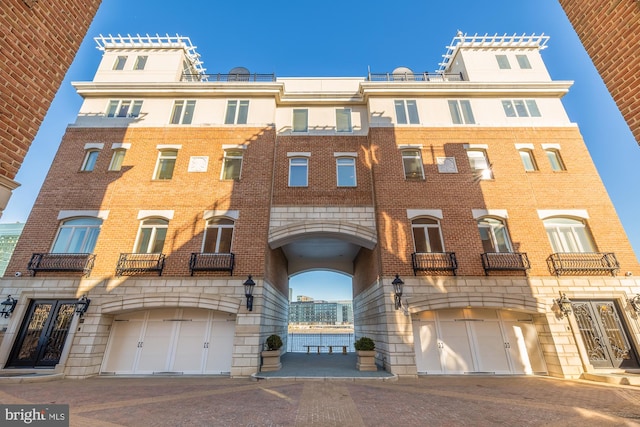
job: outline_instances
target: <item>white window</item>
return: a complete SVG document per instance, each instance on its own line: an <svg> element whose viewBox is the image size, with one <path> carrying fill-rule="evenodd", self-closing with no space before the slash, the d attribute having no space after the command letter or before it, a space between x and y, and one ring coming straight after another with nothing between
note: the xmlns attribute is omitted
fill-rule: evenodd
<svg viewBox="0 0 640 427"><path fill-rule="evenodd" d="M478 225L481 239L483 246L484 252L489 253L503 253L512 252L512 247L507 228L503 221L498 219L485 217L478 220Z"/></svg>
<svg viewBox="0 0 640 427"><path fill-rule="evenodd" d="M127 56L118 56L116 59L115 64L114 62L113 70L123 70L125 66L127 60Z"/></svg>
<svg viewBox="0 0 640 427"><path fill-rule="evenodd" d="M506 55L496 55L496 59L498 63L500 69L511 69L511 67L508 59Z"/></svg>
<svg viewBox="0 0 640 427"><path fill-rule="evenodd" d="M294 157L289 159L289 187L308 187L308 159L306 158Z"/></svg>
<svg viewBox="0 0 640 427"><path fill-rule="evenodd" d="M341 109L336 109L336 132L352 132L351 115L351 108L343 108Z"/></svg>
<svg viewBox="0 0 640 427"><path fill-rule="evenodd" d="M249 100L230 100L227 102L227 106L225 118L225 124L247 124Z"/></svg>
<svg viewBox="0 0 640 427"><path fill-rule="evenodd" d="M529 172L538 170L532 150L528 149L519 149L519 154L523 164L525 171Z"/></svg>
<svg viewBox="0 0 640 427"><path fill-rule="evenodd" d="M472 172L477 179L492 179L493 177L492 171L490 165L486 151L483 149L467 149L467 154Z"/></svg>
<svg viewBox="0 0 640 427"><path fill-rule="evenodd" d="M502 102L503 108L507 117L541 117L541 114L538 108L535 100L529 99L527 100L503 100Z"/></svg>
<svg viewBox="0 0 640 427"><path fill-rule="evenodd" d="M110 164L108 170L111 171L119 171L121 170L123 161L126 154L126 149L114 149L113 152Z"/></svg>
<svg viewBox="0 0 640 427"><path fill-rule="evenodd" d="M234 227L234 221L227 218L213 218L207 222L204 238L202 252L207 253L230 253L231 251Z"/></svg>
<svg viewBox="0 0 640 427"><path fill-rule="evenodd" d="M63 222L60 226L54 243L51 250L52 253L92 253L94 249L100 230L102 220L98 218L75 218Z"/></svg>
<svg viewBox="0 0 640 427"><path fill-rule="evenodd" d="M224 180L237 180L240 178L242 166L243 158L243 150L225 150L224 155L222 174L221 179Z"/></svg>
<svg viewBox="0 0 640 427"><path fill-rule="evenodd" d="M394 100L395 105L396 117L398 124L419 124L419 118L417 109L417 105L415 100Z"/></svg>
<svg viewBox="0 0 640 427"><path fill-rule="evenodd" d="M449 100L448 103L451 116L454 124L474 124L475 121L469 100Z"/></svg>
<svg viewBox="0 0 640 427"><path fill-rule="evenodd" d="M81 171L89 172L94 170L95 165L100 151L98 150L88 150L85 155L81 169Z"/></svg>
<svg viewBox="0 0 640 427"><path fill-rule="evenodd" d="M516 55L516 58L519 65L520 69L530 69L532 68L527 56L528 55Z"/></svg>
<svg viewBox="0 0 640 427"><path fill-rule="evenodd" d="M415 180L422 180L425 178L424 174L423 163L421 157L421 151L418 149L406 149L402 151L402 156L404 172L406 179Z"/></svg>
<svg viewBox="0 0 640 427"><path fill-rule="evenodd" d="M141 109L143 100L111 100L108 105L106 116L109 117L114 117L123 118L121 117L135 118L139 116Z"/></svg>
<svg viewBox="0 0 640 427"><path fill-rule="evenodd" d="M158 180L168 180L172 178L176 160L177 158L177 150L163 150L159 152L159 153L154 172L153 179Z"/></svg>
<svg viewBox="0 0 640 427"><path fill-rule="evenodd" d="M194 100L178 100L174 102L174 104L171 119L171 124L191 124L193 117L196 101Z"/></svg>
<svg viewBox="0 0 640 427"><path fill-rule="evenodd" d="M552 247L554 252L558 253L565 252L595 252L595 247L590 232L583 221L564 217L558 217L546 219L543 222Z"/></svg>
<svg viewBox="0 0 640 427"><path fill-rule="evenodd" d="M308 132L308 109L293 109L293 132Z"/></svg>
<svg viewBox="0 0 640 427"><path fill-rule="evenodd" d="M148 57L149 56L143 55L139 56L137 56L134 65L134 70L144 70Z"/></svg>
<svg viewBox="0 0 640 427"><path fill-rule="evenodd" d="M168 226L168 221L160 218L150 218L152 219L147 219L142 222L139 230L134 251L136 253L162 253L163 248L166 237Z"/></svg>
<svg viewBox="0 0 640 427"><path fill-rule="evenodd" d="M337 177L337 183L338 187L354 187L357 185L356 180L356 169L355 158L350 158L345 157L336 159Z"/></svg>
<svg viewBox="0 0 640 427"><path fill-rule="evenodd" d="M442 237L439 221L435 219L426 217L412 219L412 228L415 252L420 253L435 253L444 252L443 238Z"/></svg>
<svg viewBox="0 0 640 427"><path fill-rule="evenodd" d="M562 171L566 170L566 168L560 154L559 150L555 149L545 149L545 152L550 163L551 167L553 171Z"/></svg>

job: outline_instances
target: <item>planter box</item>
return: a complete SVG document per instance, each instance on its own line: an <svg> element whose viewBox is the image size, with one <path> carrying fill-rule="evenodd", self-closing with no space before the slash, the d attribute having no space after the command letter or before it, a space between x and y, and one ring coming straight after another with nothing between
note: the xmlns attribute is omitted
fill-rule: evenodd
<svg viewBox="0 0 640 427"><path fill-rule="evenodd" d="M281 350L269 350L267 351L262 351L261 353L262 359L262 363L261 372L265 372L276 371L280 370L282 366L280 360Z"/></svg>
<svg viewBox="0 0 640 427"><path fill-rule="evenodd" d="M376 351L357 351L358 360L357 363L357 369L360 371L377 371L377 367L375 363L375 359Z"/></svg>

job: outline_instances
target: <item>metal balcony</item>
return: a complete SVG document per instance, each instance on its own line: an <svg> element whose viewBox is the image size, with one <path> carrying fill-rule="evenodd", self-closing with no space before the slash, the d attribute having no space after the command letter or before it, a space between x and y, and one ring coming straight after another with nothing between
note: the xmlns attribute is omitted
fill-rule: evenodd
<svg viewBox="0 0 640 427"><path fill-rule="evenodd" d="M547 259L548 268L551 273L558 276L567 274L580 275L610 275L615 276L620 267L614 253L589 252L591 253L555 253L550 255Z"/></svg>
<svg viewBox="0 0 640 427"><path fill-rule="evenodd" d="M483 267L485 271L485 275L489 275L489 271L521 271L527 274L527 270L530 269L530 263L526 253L514 252L508 253L485 253L481 254Z"/></svg>
<svg viewBox="0 0 640 427"><path fill-rule="evenodd" d="M192 253L190 259L189 265L192 277L196 271L229 271L231 276L233 275L234 263L234 253Z"/></svg>
<svg viewBox="0 0 640 427"><path fill-rule="evenodd" d="M368 73L367 81L372 81L405 82L409 81L430 82L464 81L462 73L432 73L426 72L420 73L406 72L404 73L393 72L389 73Z"/></svg>
<svg viewBox="0 0 640 427"><path fill-rule="evenodd" d="M454 252L445 252L437 253L412 253L412 262L414 273L414 275L417 275L417 271L423 271L433 273L451 272L455 276L458 267L456 257Z"/></svg>
<svg viewBox="0 0 640 427"><path fill-rule="evenodd" d="M186 82L256 82L275 82L276 78L275 74L240 73L224 74L189 74L183 73L182 76L181 81Z"/></svg>
<svg viewBox="0 0 640 427"><path fill-rule="evenodd" d="M161 276L165 265L165 254L147 253L121 253L118 262L116 269L116 276L142 274L140 273L157 272L160 277Z"/></svg>
<svg viewBox="0 0 640 427"><path fill-rule="evenodd" d="M27 268L34 277L39 272L82 272L84 277L88 277L94 265L95 255L87 253L33 253L29 262Z"/></svg>

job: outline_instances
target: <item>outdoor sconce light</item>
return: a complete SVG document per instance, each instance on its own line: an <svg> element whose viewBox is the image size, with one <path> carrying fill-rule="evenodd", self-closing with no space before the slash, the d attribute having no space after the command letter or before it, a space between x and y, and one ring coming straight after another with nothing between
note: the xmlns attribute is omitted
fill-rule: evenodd
<svg viewBox="0 0 640 427"><path fill-rule="evenodd" d="M18 301L10 296L12 295L8 295L7 299L0 303L1 306L0 315L1 316L5 318L9 318L16 306L17 302Z"/></svg>
<svg viewBox="0 0 640 427"><path fill-rule="evenodd" d="M560 293L560 298L556 299L555 301L559 308L563 316L567 316L571 314L572 312L572 307L570 299L568 297L567 298L565 293Z"/></svg>
<svg viewBox="0 0 640 427"><path fill-rule="evenodd" d="M252 311L253 305L253 291L256 284L252 279L252 275L249 275L247 280L245 281L243 285L244 285L245 295L247 299L247 304L246 306L248 311Z"/></svg>
<svg viewBox="0 0 640 427"><path fill-rule="evenodd" d="M84 315L88 308L90 304L91 300L86 297L86 295L84 295L76 301L75 313L78 314L80 318Z"/></svg>
<svg viewBox="0 0 640 427"><path fill-rule="evenodd" d="M397 310L401 308L402 307L402 303L401 299L403 292L403 288L404 282L400 279L398 274L396 274L395 278L392 282L392 284L394 289L395 299L395 309Z"/></svg>
<svg viewBox="0 0 640 427"><path fill-rule="evenodd" d="M634 311L638 314L640 314L640 294L637 294L636 296L630 299L629 298L629 302Z"/></svg>

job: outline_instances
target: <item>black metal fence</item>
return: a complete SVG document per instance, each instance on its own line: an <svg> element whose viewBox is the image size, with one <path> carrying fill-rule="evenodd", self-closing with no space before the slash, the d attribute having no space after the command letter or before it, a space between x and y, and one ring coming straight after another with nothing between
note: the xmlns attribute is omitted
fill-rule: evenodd
<svg viewBox="0 0 640 427"><path fill-rule="evenodd" d="M353 346L354 342L354 332L348 333L289 333L287 343L287 351L292 352L329 353L330 349L329 346L333 347L333 352L342 352L342 346L346 346L347 352L354 352L355 350Z"/></svg>

